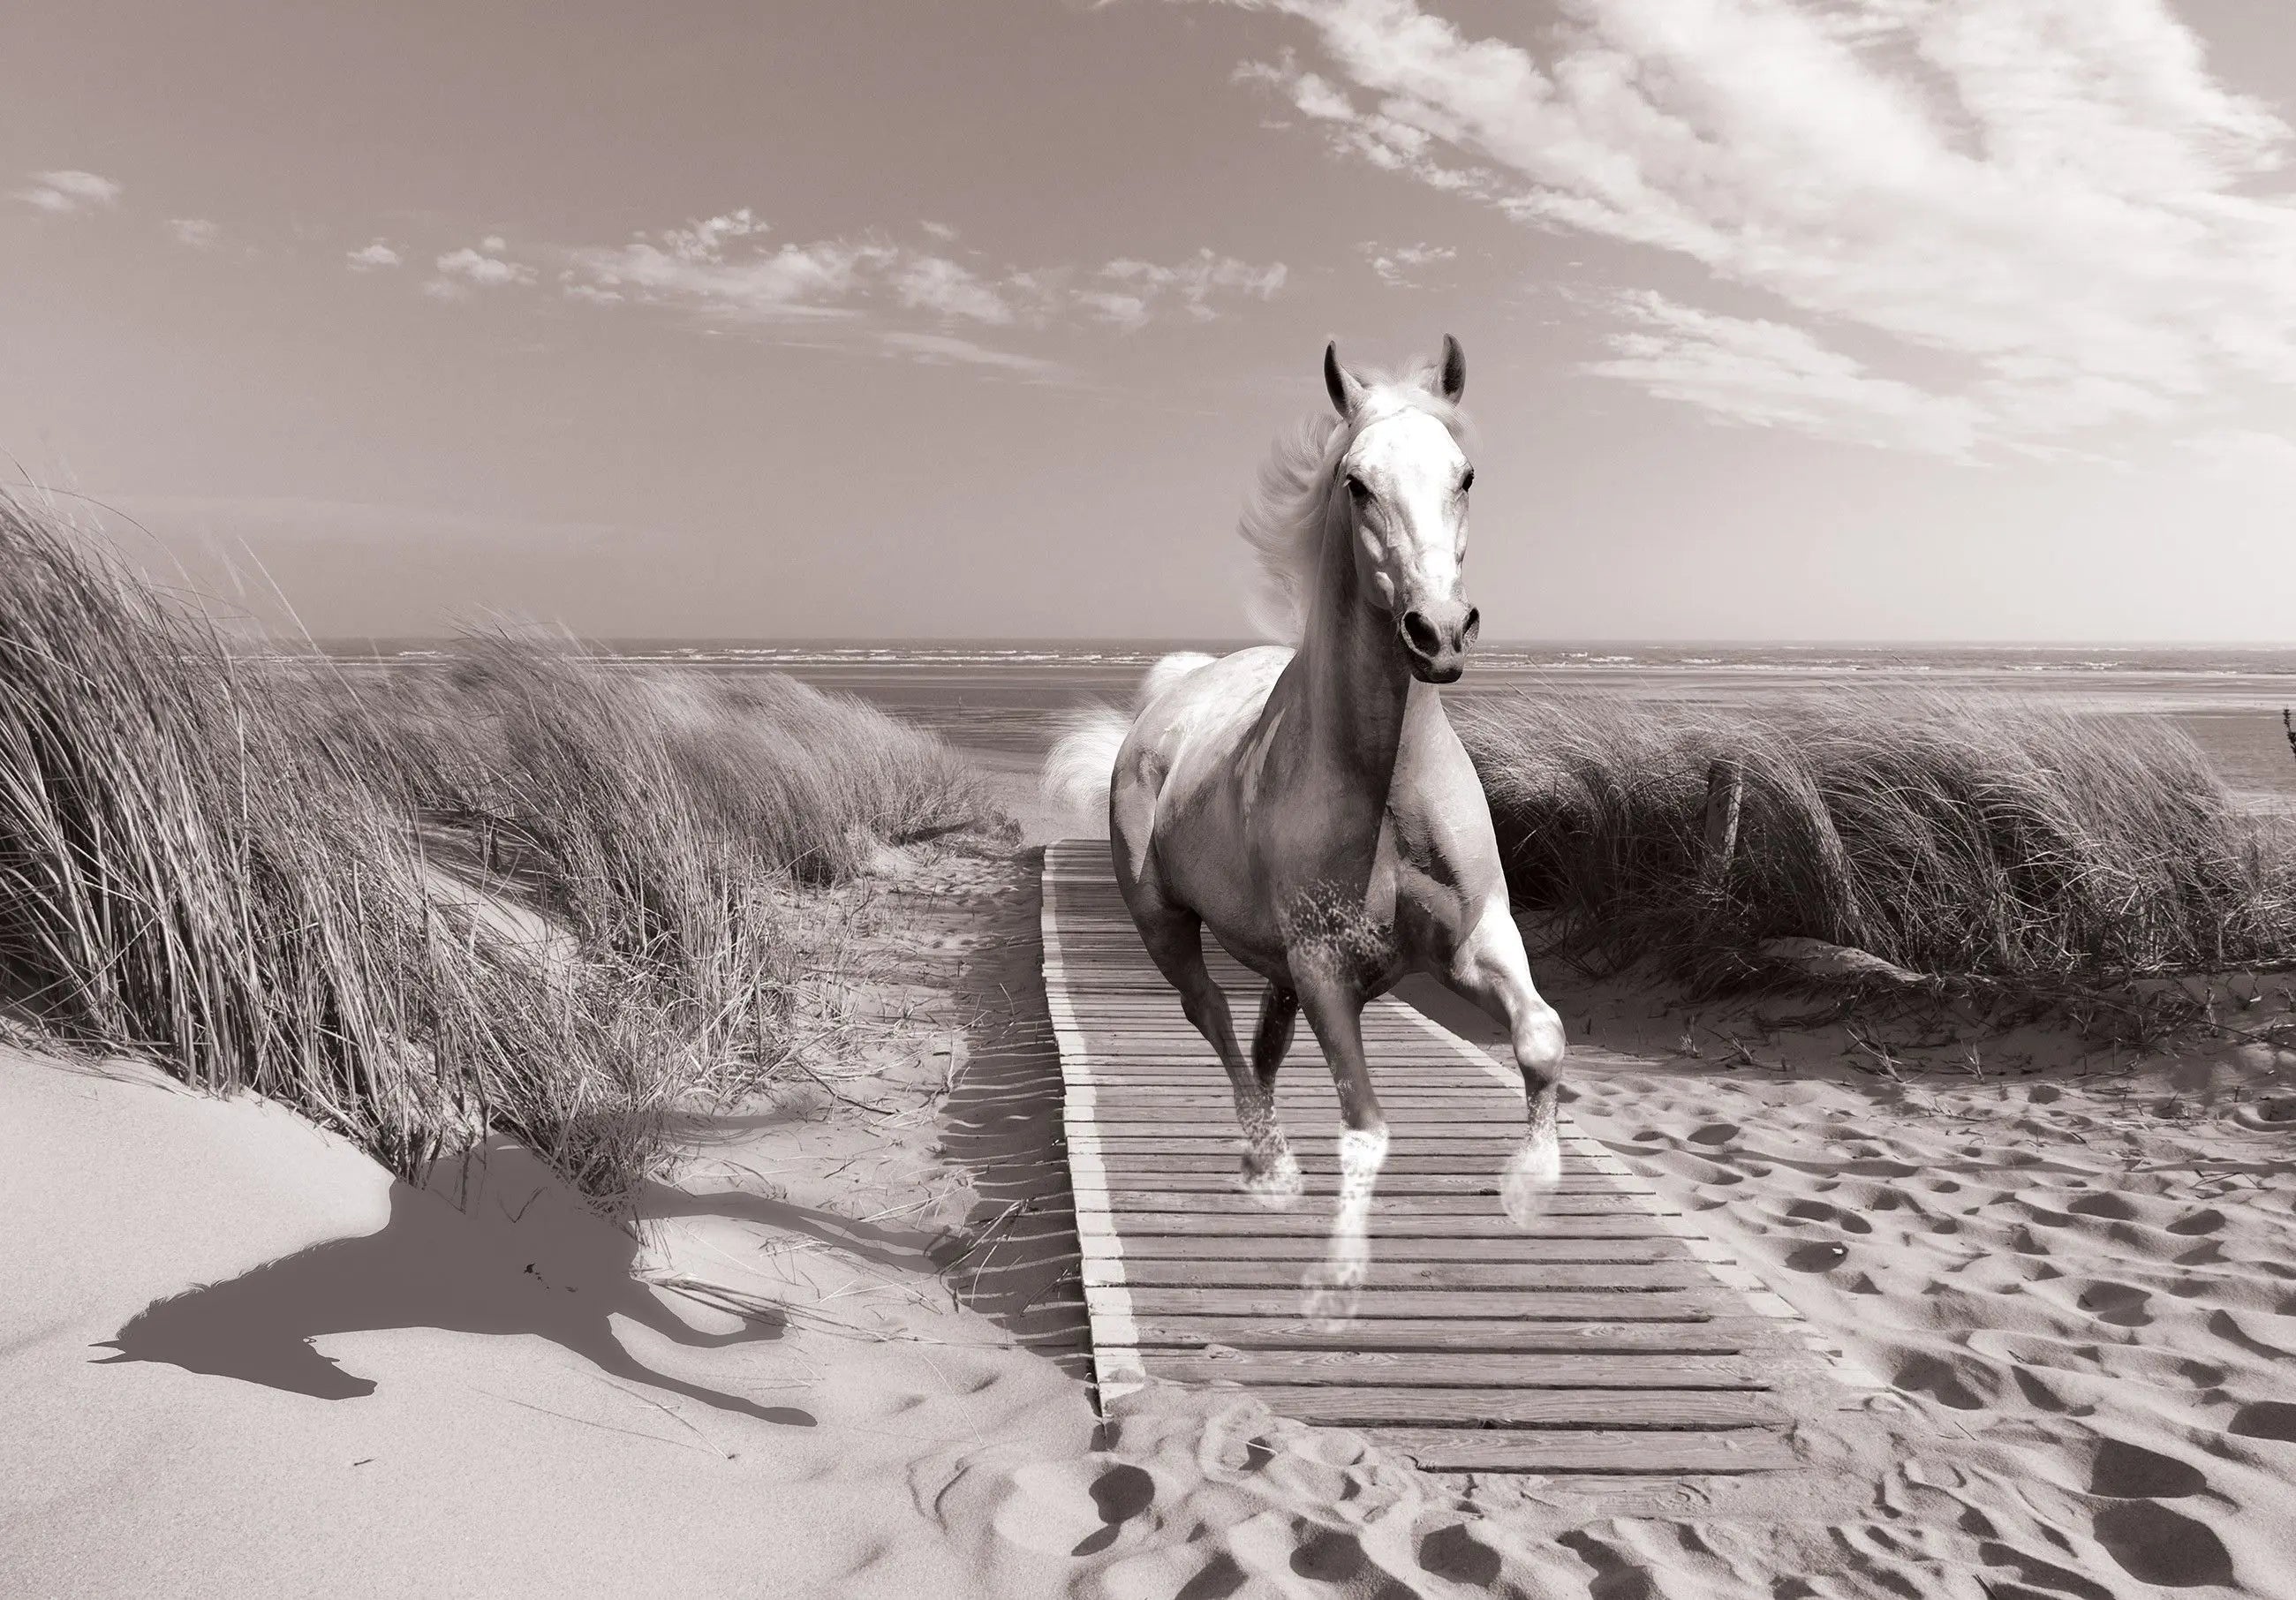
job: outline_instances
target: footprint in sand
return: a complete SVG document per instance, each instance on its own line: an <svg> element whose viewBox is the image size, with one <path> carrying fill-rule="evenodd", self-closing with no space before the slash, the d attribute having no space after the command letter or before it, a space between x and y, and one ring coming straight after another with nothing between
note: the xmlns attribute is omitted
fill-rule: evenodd
<svg viewBox="0 0 2296 1600"><path fill-rule="evenodd" d="M1090 1486L1089 1493L1103 1525L1078 1541L1070 1553L1076 1555L1094 1554L1113 1544L1125 1523L1149 1508L1154 1501L1155 1480L1144 1469L1127 1464L1117 1464L1100 1475Z"/></svg>
<svg viewBox="0 0 2296 1600"><path fill-rule="evenodd" d="M2296 1357L2296 1353L2255 1339L2247 1333L2228 1312L2219 1309L2210 1314L2206 1325L2210 1333L2251 1353L2278 1360Z"/></svg>
<svg viewBox="0 0 2296 1600"><path fill-rule="evenodd" d="M1847 1246L1837 1241L1824 1241L1803 1245L1789 1251L1783 1263L1792 1270L1806 1273L1824 1273L1842 1264L1848 1254Z"/></svg>
<svg viewBox="0 0 2296 1600"><path fill-rule="evenodd" d="M1299 1543L1288 1560L1292 1571L1300 1576L1324 1582L1344 1583L1362 1571L1369 1560L1356 1538L1345 1530L1303 1523L1299 1526Z"/></svg>
<svg viewBox="0 0 2296 1600"><path fill-rule="evenodd" d="M1215 1555L1174 1596L1174 1600L1226 1600L1243 1588L1247 1580L1247 1575L1231 1555L1224 1551Z"/></svg>
<svg viewBox="0 0 2296 1600"><path fill-rule="evenodd" d="M1968 1386L1956 1365L1932 1355L1914 1355L1900 1362L1892 1379L1894 1386L1902 1391L1926 1394L1950 1407L1961 1410L1975 1410L1982 1408L1986 1401Z"/></svg>
<svg viewBox="0 0 2296 1600"><path fill-rule="evenodd" d="M1872 1227L1864 1218L1822 1202L1807 1200L1798 1202L1788 1208L1786 1215L1797 1220L1827 1222L1836 1225L1847 1232L1858 1235L1871 1234Z"/></svg>
<svg viewBox="0 0 2296 1600"><path fill-rule="evenodd" d="M2070 1404L2036 1374L2022 1366L2011 1367L2011 1374L2021 1392L2028 1402L2038 1409L2050 1414L2062 1414L2070 1409Z"/></svg>
<svg viewBox="0 0 2296 1600"><path fill-rule="evenodd" d="M1013 1473L1013 1492L997 1510L993 1524L998 1536L1016 1546L1050 1555L1088 1555L1113 1546L1126 1524L1152 1507L1154 1498L1154 1480L1144 1468L1123 1463L1109 1465L1085 1481L1094 1464L1084 1460L1033 1464Z"/></svg>
<svg viewBox="0 0 2296 1600"><path fill-rule="evenodd" d="M2214 1234L2223 1229L2227 1219L2222 1211L2214 1208L2208 1208L2177 1219L2167 1225L2167 1231L2178 1235L2190 1236Z"/></svg>
<svg viewBox="0 0 2296 1600"><path fill-rule="evenodd" d="M2104 1439L2092 1462L2089 1492L2102 1497L2128 1499L2175 1498L2199 1493L2207 1487L2208 1479L2198 1468L2171 1457L2117 1439Z"/></svg>
<svg viewBox="0 0 2296 1600"><path fill-rule="evenodd" d="M1428 1534L1421 1542L1417 1553L1420 1564L1431 1575L1472 1588L1488 1588L1495 1583L1503 1566L1498 1552L1473 1538L1465 1524L1454 1524Z"/></svg>
<svg viewBox="0 0 2296 1600"><path fill-rule="evenodd" d="M2237 1409L2227 1425L2227 1432L2238 1436L2296 1443L2296 1403L2270 1401L2244 1404Z"/></svg>
<svg viewBox="0 0 2296 1600"><path fill-rule="evenodd" d="M2150 1292L2134 1286L2102 1280L2090 1284L2079 1295L2076 1303L2100 1321L2115 1325L2134 1327L2148 1325L2153 1320L2148 1309Z"/></svg>
<svg viewBox="0 0 2296 1600"><path fill-rule="evenodd" d="M2094 1534L2118 1564L2138 1581L2169 1588L2231 1584L2234 1574L2229 1551L2207 1525L2151 1500L2133 1499L2109 1506L2099 1512L2094 1523Z"/></svg>
<svg viewBox="0 0 2296 1600"><path fill-rule="evenodd" d="M1687 1136L1691 1143L1711 1147L1727 1145L1737 1137L1741 1131L1739 1125L1718 1122L1705 1125L1691 1132Z"/></svg>
<svg viewBox="0 0 2296 1600"><path fill-rule="evenodd" d="M2134 1220L2138 1214L2136 1207L2123 1196L2110 1191L2083 1196L2070 1202L2065 1210L2074 1215L2118 1221Z"/></svg>

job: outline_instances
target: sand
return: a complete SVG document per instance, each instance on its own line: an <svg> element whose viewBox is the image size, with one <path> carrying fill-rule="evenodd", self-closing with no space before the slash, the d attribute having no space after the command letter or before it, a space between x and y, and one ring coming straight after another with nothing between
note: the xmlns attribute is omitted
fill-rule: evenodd
<svg viewBox="0 0 2296 1600"><path fill-rule="evenodd" d="M517 1150L497 1147L414 1190L276 1106L186 1095L145 1065L0 1056L0 1591L34 1595L1188 1596L1981 1596L2296 1594L2296 1257L2290 1253L2296 1058L2257 1044L2132 1062L2050 1031L1921 1046L1910 1026L1775 1031L1652 989L1540 974L1571 1025L1573 1116L1726 1243L1882 1388L1864 1410L1811 1420L1800 1442L1820 1472L1800 1481L1611 1489L1429 1478L1348 1434L1275 1419L1249 1395L1152 1388L1106 1423L1090 1408L1058 1135L1058 1077L1037 982L1035 858L941 846L892 853L839 910L874 962L852 1004L875 1023L824 1079L692 1129L693 1158L631 1234L589 1214ZM1036 841L1078 825L1048 813L1024 819ZM1446 1022L1477 1028L1472 1014L1414 991Z"/></svg>

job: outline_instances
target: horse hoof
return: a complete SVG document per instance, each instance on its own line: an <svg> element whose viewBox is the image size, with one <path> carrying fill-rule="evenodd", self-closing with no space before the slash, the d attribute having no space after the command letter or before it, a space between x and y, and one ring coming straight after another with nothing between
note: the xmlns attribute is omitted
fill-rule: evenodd
<svg viewBox="0 0 2296 1600"><path fill-rule="evenodd" d="M1528 1228L1535 1224L1544 1210L1546 1196L1556 1187L1560 1175L1559 1144L1551 1133L1544 1138L1526 1142L1510 1160L1501 1177L1501 1195L1506 1214L1517 1227Z"/></svg>
<svg viewBox="0 0 2296 1600"><path fill-rule="evenodd" d="M1304 1191L1304 1181L1295 1157L1287 1148L1271 1165L1258 1169L1247 1157L1241 1182L1242 1191L1260 1205L1272 1210L1286 1210L1293 1204Z"/></svg>
<svg viewBox="0 0 2296 1600"><path fill-rule="evenodd" d="M1303 1278L1302 1316L1316 1331L1328 1333L1343 1331L1354 1323L1359 1305L1365 1268L1361 1263L1325 1261L1310 1269Z"/></svg>

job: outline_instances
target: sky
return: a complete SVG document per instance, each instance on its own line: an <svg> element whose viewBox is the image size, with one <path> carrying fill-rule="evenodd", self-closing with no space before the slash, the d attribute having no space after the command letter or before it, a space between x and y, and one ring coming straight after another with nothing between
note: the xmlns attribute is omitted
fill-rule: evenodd
<svg viewBox="0 0 2296 1600"><path fill-rule="evenodd" d="M824 5L491 0L488 4L16 0L0 24L0 473L37 484L172 582L321 636L422 635L505 615L607 637L1214 637L1243 634L1246 560L1234 520L1271 438L1324 401L1322 348L1374 366L1464 345L1477 474L1466 579L1492 639L2276 641L2296 614L2296 37L2279 0L1016 0Z"/></svg>

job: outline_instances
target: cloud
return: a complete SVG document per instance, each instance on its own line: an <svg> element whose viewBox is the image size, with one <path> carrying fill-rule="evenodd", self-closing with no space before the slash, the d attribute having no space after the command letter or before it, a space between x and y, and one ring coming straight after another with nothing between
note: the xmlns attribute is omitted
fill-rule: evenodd
<svg viewBox="0 0 2296 1600"><path fill-rule="evenodd" d="M1562 0L1561 20L1537 42L1472 36L1413 0L1244 0L1303 24L1325 61L1311 71L1292 58L1245 64L1238 77L1283 96L1336 151L1546 228L1595 234L1685 259L1775 304L1781 320L1764 324L1881 335L1875 359L1918 374L1944 417L1968 410L1983 438L2035 443L2115 423L2152 423L2210 412L2218 396L2253 382L2296 386L2296 199L2254 181L2280 169L2296 142L2268 106L2226 87L2207 68L2200 39L2160 0ZM1742 418L1742 388L1681 379L1681 356L1662 358L1644 349L1597 368ZM1774 423L1832 432L1817 402L1840 394L1845 374L1806 349L1775 355L1768 381L1802 387L1809 406L1779 407ZM1701 337L1679 328L1652 328L1647 306L1626 315L1634 341ZM1915 377L1863 376L1910 393Z"/></svg>
<svg viewBox="0 0 2296 1600"><path fill-rule="evenodd" d="M49 213L67 214L116 207L123 188L118 182L84 170L61 169L31 174L31 186L15 192L12 197Z"/></svg>
<svg viewBox="0 0 2296 1600"><path fill-rule="evenodd" d="M1222 295L1269 299L1284 285L1289 271L1283 263L1258 266L1202 248L1196 256L1171 267L1124 258L1109 262L1099 270L1099 279L1119 286L1079 291L1078 300L1107 320L1128 328L1141 326L1166 307L1195 321L1210 321L1219 315L1214 301Z"/></svg>
<svg viewBox="0 0 2296 1600"><path fill-rule="evenodd" d="M954 242L959 237L958 229L947 224L929 219L920 220L919 226L927 234L944 242Z"/></svg>
<svg viewBox="0 0 2296 1600"><path fill-rule="evenodd" d="M481 290L533 284L538 277L535 267L467 247L439 256L434 260L439 275L422 284L424 292L443 300L464 298L473 286ZM500 236L489 236L482 241L485 252L499 252L507 247Z"/></svg>
<svg viewBox="0 0 2296 1600"><path fill-rule="evenodd" d="M347 263L350 270L357 272L368 272L395 268L403 263L404 258L398 250L379 237L365 247L347 252Z"/></svg>
<svg viewBox="0 0 2296 1600"><path fill-rule="evenodd" d="M558 281L566 298L594 306L642 305L676 308L716 324L764 330L849 326L887 349L918 359L957 361L1043 375L1054 365L983 344L956 330L1038 331L1078 322L1137 328L1163 316L1201 322L1213 319L1234 301L1271 298L1286 281L1283 264L1257 265L1207 250L1171 265L1120 258L1097 268L993 267L968 250L967 258L877 235L770 243L768 225L743 209L678 227L636 234L622 244L571 249ZM955 232L933 224L923 230L942 246L952 242Z"/></svg>
<svg viewBox="0 0 2296 1600"><path fill-rule="evenodd" d="M220 241L221 232L220 224L203 218L170 218L166 225L171 234L178 242L193 249L205 250L214 249Z"/></svg>
<svg viewBox="0 0 2296 1600"><path fill-rule="evenodd" d="M1858 443L1907 447L1949 456L1968 456L1977 445L1984 412L1975 402L1932 394L1916 386L1873 374L1856 361L1823 345L1805 330L1780 323L1713 315L1644 291L1618 297L1618 310L1636 325L1611 337L1612 357L1587 365L1590 373L1635 382L1662 398L1694 404L1728 421L1751 426L1792 428L1813 435Z"/></svg>
<svg viewBox="0 0 2296 1600"><path fill-rule="evenodd" d="M1412 283L1418 269L1452 260L1457 256L1456 247L1419 243L1389 247L1367 242L1357 247L1375 274L1390 286L1406 286Z"/></svg>
<svg viewBox="0 0 2296 1600"><path fill-rule="evenodd" d="M993 324L1008 324L1015 319L1013 306L995 288L984 283L968 268L944 257L917 256L900 263L890 278L895 293L906 308L924 309L947 317Z"/></svg>
<svg viewBox="0 0 2296 1600"><path fill-rule="evenodd" d="M988 366L1037 378L1053 378L1064 371L1057 363L1029 356L987 347L958 336L907 330L886 330L876 336L879 343L886 349L931 364L962 364Z"/></svg>

